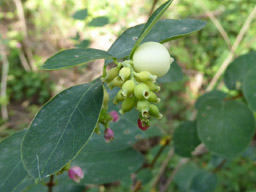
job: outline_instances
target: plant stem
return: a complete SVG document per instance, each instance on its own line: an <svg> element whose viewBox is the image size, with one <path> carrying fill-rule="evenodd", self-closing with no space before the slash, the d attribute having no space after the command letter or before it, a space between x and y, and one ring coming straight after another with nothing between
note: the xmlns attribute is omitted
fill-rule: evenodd
<svg viewBox="0 0 256 192"><path fill-rule="evenodd" d="M167 167L169 162L173 156L174 154L174 150L172 147L169 151L167 156L163 162L160 168L158 173L154 179L153 180L152 184L152 188L156 188L155 187L157 184L160 178L164 172L166 168Z"/></svg>
<svg viewBox="0 0 256 192"><path fill-rule="evenodd" d="M9 65L9 63L6 55L5 48L1 41L0 42L0 55L2 58L3 67L2 68L1 87L1 93L0 97L4 99L6 99L7 95L6 93L7 85L7 80ZM5 120L9 119L8 118L7 104L5 103L3 103L1 107L2 118Z"/></svg>
<svg viewBox="0 0 256 192"><path fill-rule="evenodd" d="M224 160L222 160L218 166L213 170L213 173L215 173L221 170L221 169L227 161L225 158Z"/></svg>
<svg viewBox="0 0 256 192"><path fill-rule="evenodd" d="M148 167L151 169L153 168L156 162L166 147L170 142L170 139L166 140L166 142L164 144L159 150L153 160L149 165Z"/></svg>
<svg viewBox="0 0 256 192"><path fill-rule="evenodd" d="M48 192L52 192L52 190L55 184L54 181L54 175L51 175L50 177L50 181L47 183L48 188Z"/></svg>

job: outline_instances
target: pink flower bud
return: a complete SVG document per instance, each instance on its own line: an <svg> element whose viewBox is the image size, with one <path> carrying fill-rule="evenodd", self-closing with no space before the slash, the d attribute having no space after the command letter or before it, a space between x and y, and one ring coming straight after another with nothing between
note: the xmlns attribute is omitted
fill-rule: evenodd
<svg viewBox="0 0 256 192"><path fill-rule="evenodd" d="M80 182L80 180L84 178L84 174L81 168L79 167L71 167L68 172L69 176L69 178L73 180L78 183Z"/></svg>
<svg viewBox="0 0 256 192"><path fill-rule="evenodd" d="M113 122L117 122L119 120L119 116L118 112L115 111L111 111L110 114L112 116L113 120Z"/></svg>
<svg viewBox="0 0 256 192"><path fill-rule="evenodd" d="M143 122L139 119L138 118L138 122L136 123L138 123L138 127L142 130L144 131L148 129L149 127L149 125Z"/></svg>
<svg viewBox="0 0 256 192"><path fill-rule="evenodd" d="M21 44L19 43L17 43L16 46L17 48L21 48Z"/></svg>
<svg viewBox="0 0 256 192"><path fill-rule="evenodd" d="M105 141L108 142L112 141L114 138L114 133L110 128L106 128L104 134Z"/></svg>

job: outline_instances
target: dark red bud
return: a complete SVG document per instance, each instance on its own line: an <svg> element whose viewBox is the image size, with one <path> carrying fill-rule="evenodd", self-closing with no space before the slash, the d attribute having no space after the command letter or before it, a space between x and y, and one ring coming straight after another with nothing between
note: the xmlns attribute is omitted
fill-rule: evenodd
<svg viewBox="0 0 256 192"><path fill-rule="evenodd" d="M139 119L138 120L138 126L141 130L145 131L146 130L149 128L149 125L144 123Z"/></svg>

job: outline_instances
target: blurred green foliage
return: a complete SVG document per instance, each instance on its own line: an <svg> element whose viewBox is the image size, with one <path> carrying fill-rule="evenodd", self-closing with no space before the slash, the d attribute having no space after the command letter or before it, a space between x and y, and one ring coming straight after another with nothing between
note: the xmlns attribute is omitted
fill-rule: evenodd
<svg viewBox="0 0 256 192"><path fill-rule="evenodd" d="M36 66L41 66L46 54L40 54L45 50L47 55L52 54L55 50L66 46L87 47L97 39L90 32L98 31L97 35L113 34L109 37L112 41L127 28L141 21L145 21L153 2L152 0L138 0L113 1L103 0L99 1L91 0L49 0L45 1L37 0L23 0L22 3L26 18L33 56ZM182 66L185 76L181 81L172 83L162 83L161 88L161 100L160 107L165 117L160 121L155 121L154 124L159 126L163 131L164 135L172 135L175 129L182 121L190 119L195 101L205 87L216 72L228 54L229 48L214 24L210 21L201 5L200 1L182 0L171 6L170 11L165 13L165 17L174 19L193 18L205 20L209 23L205 29L186 37L171 42L170 54L176 58L178 63ZM0 3L0 27L5 26L5 31L0 31L3 35L8 52L8 58L10 65L8 77L7 91L9 103L21 103L28 100L32 103L40 106L50 98L54 90L55 84L51 79L52 74L45 72L27 72L23 69L19 58L20 44L25 38L17 26L18 16L13 1L3 0ZM216 191L238 192L242 191L255 192L256 187L254 180L256 172L255 159L249 158L255 154L255 150L248 149L246 157L240 157L231 162L227 162L218 174L218 181ZM203 1L209 10L210 9L226 31L232 45L249 13L255 4L254 0L246 1L242 0L214 1ZM149 191L152 180L158 172L169 151L168 146L162 153L152 170L144 169L137 174L137 179L142 181L143 185L142 191ZM255 35L256 21L254 20L236 52L236 56L246 53L256 48L256 39ZM199 171L204 168L209 171L218 166L221 158L205 155L193 160L194 164L189 169ZM110 192L129 191L135 179L127 178L117 184L93 187L89 191L103 190ZM161 147L160 143L150 145L145 151L147 162L151 162ZM180 159L176 154L169 163L159 186L168 178ZM191 82L195 81L196 74L203 74L204 80L196 92L191 91ZM184 191L179 186L179 182L175 179L168 191ZM165 0L158 0L157 5L161 4ZM50 45L47 50L43 44ZM2 97L0 102L7 103ZM33 108L32 113L38 111ZM162 139L158 137L155 142ZM67 44L61 44L64 40ZM190 178L180 178L185 180Z"/></svg>

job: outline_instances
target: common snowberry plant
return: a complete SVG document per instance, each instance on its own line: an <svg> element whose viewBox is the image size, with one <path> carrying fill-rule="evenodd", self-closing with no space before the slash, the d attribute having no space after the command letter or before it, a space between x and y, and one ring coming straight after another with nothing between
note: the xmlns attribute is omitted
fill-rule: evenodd
<svg viewBox="0 0 256 192"><path fill-rule="evenodd" d="M132 148L132 145L142 138L147 138L145 132L150 126L150 120L154 118L161 119L162 115L157 105L162 100L156 95L160 90L160 83L178 80L177 74L181 74L181 70L162 43L183 37L201 29L205 26L205 22L193 19L183 19L175 20L171 19L159 20L171 4L173 0L168 0L155 11L146 23L127 29L112 45L108 51L88 48L75 48L59 52L48 59L41 68L45 70L57 70L85 64L98 59L105 59L104 67L102 76L89 83L82 84L71 87L63 91L54 97L42 107L33 120L28 130L21 131L3 141L0 145L0 191L24 191L32 188L36 191L42 191L40 187L48 187L50 191L54 190L59 191L72 187L76 181L82 185L89 184L102 184L117 181L139 169L144 162L144 158L139 152ZM175 153L183 157L189 157L194 149L201 143L211 152L223 158L231 159L242 153L248 145L253 135L255 127L255 120L251 110L256 110L255 67L256 53L252 52L233 62L226 71L224 78L226 84L229 89L235 89L244 96L244 101L230 101L228 94L215 90L204 95L197 100L196 105L198 112L196 120L186 122L176 129L173 136ZM216 178L213 174L199 171L192 182L191 186L202 186L197 184L201 177L206 178L214 184ZM193 187L193 191L211 191L203 189L196 190ZM245 58L250 58L250 62L246 62ZM244 70L237 70L242 66ZM248 106L244 103L246 99Z"/></svg>

